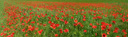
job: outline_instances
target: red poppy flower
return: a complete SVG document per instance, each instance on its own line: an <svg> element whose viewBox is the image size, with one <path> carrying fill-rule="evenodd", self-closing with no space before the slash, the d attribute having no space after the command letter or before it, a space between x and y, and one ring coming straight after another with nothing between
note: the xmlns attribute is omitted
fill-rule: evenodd
<svg viewBox="0 0 128 37"><path fill-rule="evenodd" d="M83 19L83 21L86 21L86 19Z"/></svg>
<svg viewBox="0 0 128 37"><path fill-rule="evenodd" d="M33 12L28 13L31 14L35 12Z"/></svg>
<svg viewBox="0 0 128 37"><path fill-rule="evenodd" d="M107 17L107 15L103 15L106 17Z"/></svg>
<svg viewBox="0 0 128 37"><path fill-rule="evenodd" d="M55 34L55 37L59 36L57 35L59 34Z"/></svg>
<svg viewBox="0 0 128 37"><path fill-rule="evenodd" d="M4 34L5 33L1 33L0 36L3 36Z"/></svg>
<svg viewBox="0 0 128 37"><path fill-rule="evenodd" d="M101 29L104 30L106 29L106 26L105 25L101 25Z"/></svg>
<svg viewBox="0 0 128 37"><path fill-rule="evenodd" d="M43 24L43 26L46 26L48 24Z"/></svg>
<svg viewBox="0 0 128 37"><path fill-rule="evenodd" d="M51 17L48 17L49 20L51 20Z"/></svg>
<svg viewBox="0 0 128 37"><path fill-rule="evenodd" d="M87 30L84 30L84 32L87 32Z"/></svg>
<svg viewBox="0 0 128 37"><path fill-rule="evenodd" d="M56 29L56 25L54 23L50 25L51 28Z"/></svg>
<svg viewBox="0 0 128 37"><path fill-rule="evenodd" d="M93 17L93 19L97 19L97 17Z"/></svg>
<svg viewBox="0 0 128 37"><path fill-rule="evenodd" d="M123 35L123 37L126 37L128 35Z"/></svg>
<svg viewBox="0 0 128 37"><path fill-rule="evenodd" d="M62 29L59 29L60 33L63 33Z"/></svg>
<svg viewBox="0 0 128 37"><path fill-rule="evenodd" d="M50 24L53 22L49 21L47 22Z"/></svg>
<svg viewBox="0 0 128 37"><path fill-rule="evenodd" d="M127 34L127 32L122 32L125 34Z"/></svg>
<svg viewBox="0 0 128 37"><path fill-rule="evenodd" d="M39 15L38 15L37 14L38 18L42 17Z"/></svg>
<svg viewBox="0 0 128 37"><path fill-rule="evenodd" d="M107 37L107 34L103 33L102 36L103 37Z"/></svg>
<svg viewBox="0 0 128 37"><path fill-rule="evenodd" d="M44 17L46 16L41 13L41 16Z"/></svg>
<svg viewBox="0 0 128 37"><path fill-rule="evenodd" d="M16 33L12 33L11 36L12 37L14 37L12 36Z"/></svg>
<svg viewBox="0 0 128 37"><path fill-rule="evenodd" d="M26 14L27 13L23 13L25 17Z"/></svg>
<svg viewBox="0 0 128 37"><path fill-rule="evenodd" d="M115 37L119 37L121 36L117 36Z"/></svg>
<svg viewBox="0 0 128 37"><path fill-rule="evenodd" d="M94 29L98 27L94 25L94 26L91 27L94 28Z"/></svg>
<svg viewBox="0 0 128 37"><path fill-rule="evenodd" d="M34 26L32 27L31 25L27 27L30 29L27 30L32 31L33 31L35 27Z"/></svg>
<svg viewBox="0 0 128 37"><path fill-rule="evenodd" d="M35 21L30 22L33 23L35 23Z"/></svg>
<svg viewBox="0 0 128 37"><path fill-rule="evenodd" d="M59 24L55 24L57 28L59 25Z"/></svg>
<svg viewBox="0 0 128 37"><path fill-rule="evenodd" d="M79 24L75 23L74 26L77 26Z"/></svg>
<svg viewBox="0 0 128 37"><path fill-rule="evenodd" d="M28 34L25 34L25 36L28 36Z"/></svg>
<svg viewBox="0 0 128 37"><path fill-rule="evenodd" d="M44 15L47 16L47 14Z"/></svg>
<svg viewBox="0 0 128 37"><path fill-rule="evenodd" d="M125 20L128 22L128 19Z"/></svg>
<svg viewBox="0 0 128 37"><path fill-rule="evenodd" d="M63 17L64 17L64 15L60 16Z"/></svg>
<svg viewBox="0 0 128 37"><path fill-rule="evenodd" d="M84 14L83 17L84 18L86 18Z"/></svg>
<svg viewBox="0 0 128 37"><path fill-rule="evenodd" d="M90 25L91 26L93 26L91 22Z"/></svg>
<svg viewBox="0 0 128 37"><path fill-rule="evenodd" d="M81 24L79 25L83 28L85 26Z"/></svg>
<svg viewBox="0 0 128 37"><path fill-rule="evenodd" d="M119 28L118 30L117 26L113 32L115 33L118 33Z"/></svg>
<svg viewBox="0 0 128 37"><path fill-rule="evenodd" d="M53 16L52 14L51 16Z"/></svg>
<svg viewBox="0 0 128 37"><path fill-rule="evenodd" d="M25 32L25 28L21 30L23 31L21 32Z"/></svg>
<svg viewBox="0 0 128 37"><path fill-rule="evenodd" d="M128 13L126 16L128 17Z"/></svg>
<svg viewBox="0 0 128 37"><path fill-rule="evenodd" d="M40 36L43 30L39 30L38 32Z"/></svg>
<svg viewBox="0 0 128 37"><path fill-rule="evenodd" d="M76 23L79 21L76 19L73 21Z"/></svg>
<svg viewBox="0 0 128 37"><path fill-rule="evenodd" d="M115 24L117 22L115 21L111 21Z"/></svg>
<svg viewBox="0 0 128 37"><path fill-rule="evenodd" d="M57 17L55 17L57 21L58 19L60 18L56 16Z"/></svg>
<svg viewBox="0 0 128 37"><path fill-rule="evenodd" d="M21 24L24 25L24 23Z"/></svg>
<svg viewBox="0 0 128 37"><path fill-rule="evenodd" d="M109 28L113 27L112 26L112 24L109 24Z"/></svg>
<svg viewBox="0 0 128 37"><path fill-rule="evenodd" d="M123 29L122 32L126 32L127 31Z"/></svg>
<svg viewBox="0 0 128 37"><path fill-rule="evenodd" d="M107 32L110 32L111 29L107 29Z"/></svg>
<svg viewBox="0 0 128 37"><path fill-rule="evenodd" d="M99 25L99 23L95 23L98 25Z"/></svg>
<svg viewBox="0 0 128 37"><path fill-rule="evenodd" d="M63 22L66 24L68 24L68 21Z"/></svg>
<svg viewBox="0 0 128 37"><path fill-rule="evenodd" d="M38 19L35 20L38 21Z"/></svg>
<svg viewBox="0 0 128 37"><path fill-rule="evenodd" d="M73 17L72 15L71 19L75 18Z"/></svg>
<svg viewBox="0 0 128 37"><path fill-rule="evenodd" d="M123 22L125 22L125 18L121 18Z"/></svg>
<svg viewBox="0 0 128 37"><path fill-rule="evenodd" d="M59 20L64 22L64 20L62 19Z"/></svg>
<svg viewBox="0 0 128 37"><path fill-rule="evenodd" d="M95 16L96 16L96 14L92 14Z"/></svg>
<svg viewBox="0 0 128 37"><path fill-rule="evenodd" d="M126 30L123 29L122 32L125 34L127 34Z"/></svg>
<svg viewBox="0 0 128 37"><path fill-rule="evenodd" d="M67 29L65 29L64 32L66 33L70 30Z"/></svg>
<svg viewBox="0 0 128 37"><path fill-rule="evenodd" d="M34 29L36 30L40 29L38 28L38 27Z"/></svg>
<svg viewBox="0 0 128 37"><path fill-rule="evenodd" d="M101 22L102 25L107 24L105 22Z"/></svg>
<svg viewBox="0 0 128 37"><path fill-rule="evenodd" d="M102 19L102 17L98 16L97 17L97 18Z"/></svg>

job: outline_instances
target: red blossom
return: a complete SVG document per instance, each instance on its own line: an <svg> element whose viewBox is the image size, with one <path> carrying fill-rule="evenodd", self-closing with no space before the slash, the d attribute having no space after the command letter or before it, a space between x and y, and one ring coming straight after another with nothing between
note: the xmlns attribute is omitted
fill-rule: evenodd
<svg viewBox="0 0 128 37"><path fill-rule="evenodd" d="M50 26L51 28L56 29L56 26L53 22Z"/></svg>
<svg viewBox="0 0 128 37"><path fill-rule="evenodd" d="M121 36L117 36L115 37L119 37Z"/></svg>
<svg viewBox="0 0 128 37"><path fill-rule="evenodd" d="M51 20L51 17L48 17L49 20Z"/></svg>
<svg viewBox="0 0 128 37"><path fill-rule="evenodd" d="M49 21L47 22L50 24L53 22Z"/></svg>
<svg viewBox="0 0 128 37"><path fill-rule="evenodd" d="M24 23L21 24L24 25Z"/></svg>
<svg viewBox="0 0 128 37"><path fill-rule="evenodd" d="M87 32L87 30L84 30L84 32Z"/></svg>
<svg viewBox="0 0 128 37"><path fill-rule="evenodd" d="M83 21L86 21L86 19L83 19Z"/></svg>
<svg viewBox="0 0 128 37"><path fill-rule="evenodd" d="M59 34L55 34L55 37L59 36L57 35Z"/></svg>
<svg viewBox="0 0 128 37"><path fill-rule="evenodd" d="M79 23L75 23L74 26L77 26L78 24Z"/></svg>
<svg viewBox="0 0 128 37"><path fill-rule="evenodd" d="M103 37L107 37L107 34L103 33L102 36Z"/></svg>
<svg viewBox="0 0 128 37"><path fill-rule="evenodd" d="M79 21L76 19L73 21L76 23Z"/></svg>
<svg viewBox="0 0 128 37"><path fill-rule="evenodd" d="M62 20L61 18L60 21L64 22L63 18Z"/></svg>
<svg viewBox="0 0 128 37"><path fill-rule="evenodd" d="M25 36L28 36L28 34L25 34Z"/></svg>
<svg viewBox="0 0 128 37"><path fill-rule="evenodd" d="M66 24L68 24L68 21L63 22Z"/></svg>
<svg viewBox="0 0 128 37"><path fill-rule="evenodd" d="M70 30L67 29L65 29L64 32L66 33Z"/></svg>
<svg viewBox="0 0 128 37"><path fill-rule="evenodd" d="M97 18L102 19L102 17L98 16L97 17Z"/></svg>
<svg viewBox="0 0 128 37"><path fill-rule="evenodd" d="M21 30L23 31L21 32L25 32L25 28Z"/></svg>
<svg viewBox="0 0 128 37"><path fill-rule="evenodd" d="M115 33L118 33L119 28L118 30L117 26L113 32Z"/></svg>
<svg viewBox="0 0 128 37"><path fill-rule="evenodd" d="M63 33L62 29L59 29L60 33Z"/></svg>
<svg viewBox="0 0 128 37"><path fill-rule="evenodd" d="M117 22L115 21L111 21L115 24Z"/></svg>
<svg viewBox="0 0 128 37"><path fill-rule="evenodd" d="M128 35L123 35L123 37L126 37Z"/></svg>
<svg viewBox="0 0 128 37"><path fill-rule="evenodd" d="M38 21L38 19L35 20Z"/></svg>
<svg viewBox="0 0 128 37"><path fill-rule="evenodd" d="M35 23L35 21L30 22L33 23Z"/></svg>
<svg viewBox="0 0 128 37"><path fill-rule="evenodd" d="M121 18L123 22L125 22L125 18Z"/></svg>
<svg viewBox="0 0 128 37"><path fill-rule="evenodd" d="M86 18L84 14L83 17L84 18Z"/></svg>
<svg viewBox="0 0 128 37"><path fill-rule="evenodd" d="M43 24L43 26L46 26L48 24Z"/></svg>
<svg viewBox="0 0 128 37"><path fill-rule="evenodd" d="M112 24L107 25L109 26L110 29L112 26Z"/></svg>
<svg viewBox="0 0 128 37"><path fill-rule="evenodd" d="M89 25L92 26L93 26L91 22Z"/></svg>
<svg viewBox="0 0 128 37"><path fill-rule="evenodd" d="M38 28L38 27L34 29L36 30L40 29Z"/></svg>
<svg viewBox="0 0 128 37"><path fill-rule="evenodd" d="M75 18L73 17L72 15L71 19Z"/></svg>
<svg viewBox="0 0 128 37"><path fill-rule="evenodd" d="M110 32L111 29L107 29L107 32Z"/></svg>
<svg viewBox="0 0 128 37"><path fill-rule="evenodd" d="M1 33L0 36L3 36L4 34L5 33Z"/></svg>
<svg viewBox="0 0 128 37"><path fill-rule="evenodd" d="M98 27L94 25L91 27L94 28L94 29Z"/></svg>
<svg viewBox="0 0 128 37"><path fill-rule="evenodd" d="M105 25L101 25L101 29L104 30L106 29L106 26Z"/></svg>
<svg viewBox="0 0 128 37"><path fill-rule="evenodd" d="M39 15L38 15L37 14L38 18L42 17Z"/></svg>
<svg viewBox="0 0 128 37"><path fill-rule="evenodd" d="M93 19L97 19L97 17L93 17Z"/></svg>
<svg viewBox="0 0 128 37"><path fill-rule="evenodd" d="M59 25L59 24L55 24L57 28Z"/></svg>
<svg viewBox="0 0 128 37"><path fill-rule="evenodd" d="M39 30L38 32L40 36L43 30Z"/></svg>

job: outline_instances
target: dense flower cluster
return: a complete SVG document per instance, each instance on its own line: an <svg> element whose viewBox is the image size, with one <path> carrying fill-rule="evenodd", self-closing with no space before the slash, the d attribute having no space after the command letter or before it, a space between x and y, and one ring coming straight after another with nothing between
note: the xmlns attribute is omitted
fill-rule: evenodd
<svg viewBox="0 0 128 37"><path fill-rule="evenodd" d="M93 37L127 37L128 35L128 11L122 8L123 6L118 5L113 3L110 4L106 3L96 3L98 4L92 3L72 3L56 2L36 2L36 3L31 1L32 2L17 2L16 1L17 5L14 5L6 2L5 5L5 7L3 15L6 15L3 18L3 19L5 22L0 24L0 37L31 37L62 37Z"/></svg>

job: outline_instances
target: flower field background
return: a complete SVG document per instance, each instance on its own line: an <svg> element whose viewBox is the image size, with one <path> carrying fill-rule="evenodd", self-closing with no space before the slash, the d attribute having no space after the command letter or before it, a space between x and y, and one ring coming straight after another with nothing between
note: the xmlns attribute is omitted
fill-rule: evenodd
<svg viewBox="0 0 128 37"><path fill-rule="evenodd" d="M128 37L128 4L126 1L127 0L120 0L116 1L112 0L111 2L107 2L107 0L103 1L101 0L95 1L97 0L88 1L90 0L78 0L80 1L73 0L75 1L71 0L63 1L63 2L59 0L48 0L44 1L38 0L26 0L22 1L12 0L14 1L9 0L8 1L4 1L1 7L2 8L0 14L0 37Z"/></svg>

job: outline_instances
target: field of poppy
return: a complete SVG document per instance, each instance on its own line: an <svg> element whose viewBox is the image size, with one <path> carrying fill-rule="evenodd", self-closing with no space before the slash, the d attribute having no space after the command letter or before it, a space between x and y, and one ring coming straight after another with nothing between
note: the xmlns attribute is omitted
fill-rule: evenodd
<svg viewBox="0 0 128 37"><path fill-rule="evenodd" d="M4 2L4 12L1 12L0 25L0 37L128 37L128 7L128 3L91 3L69 2L56 2L32 1L24 1L26 2L21 1L23 2L18 2L12 3L8 2Z"/></svg>

